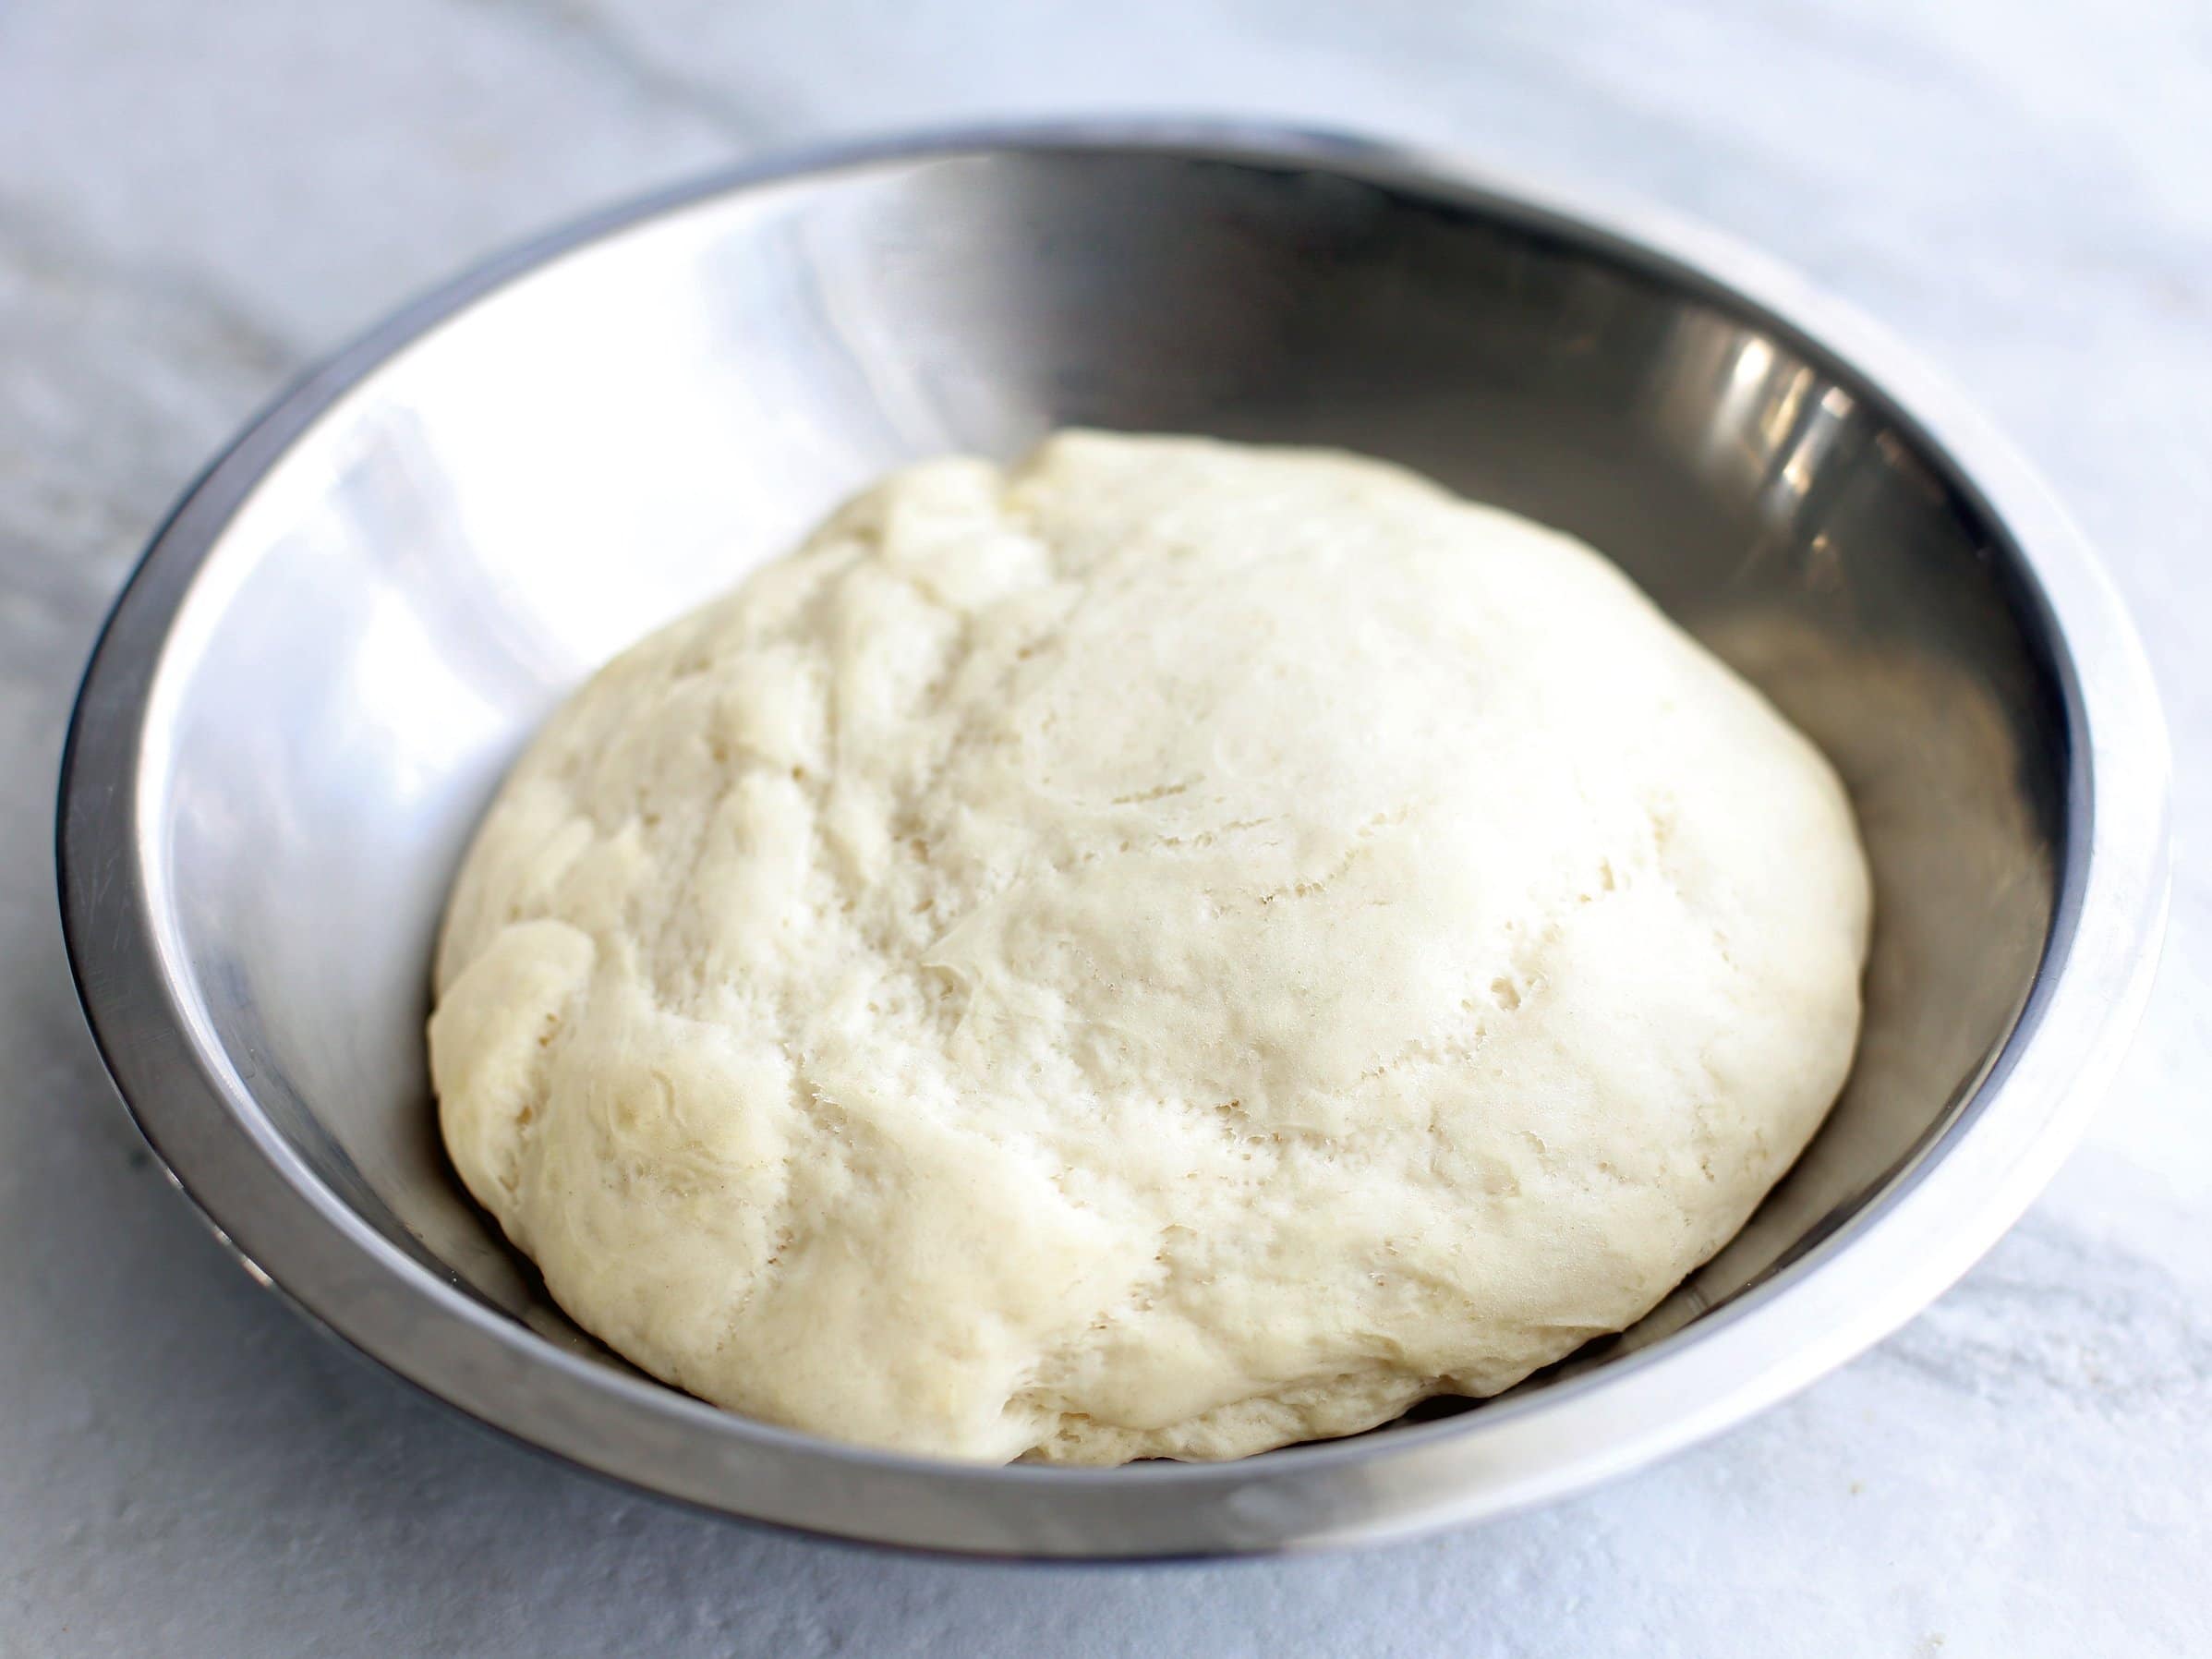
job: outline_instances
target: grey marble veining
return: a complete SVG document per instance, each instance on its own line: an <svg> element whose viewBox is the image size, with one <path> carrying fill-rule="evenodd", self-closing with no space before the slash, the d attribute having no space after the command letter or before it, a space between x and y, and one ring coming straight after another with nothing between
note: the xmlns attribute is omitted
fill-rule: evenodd
<svg viewBox="0 0 2212 1659"><path fill-rule="evenodd" d="M1693 6L1139 1L1090 8L522 0L397 0L372 7L25 0L0 9L0 1653L1040 1654L2195 1654L2212 1652L2212 1132L2203 1109L2212 1072L2212 671L2202 644L2212 584L2201 544L2212 505L2212 15L2194 4ZM457 264L557 217L761 146L913 121L1106 108L1209 109L1351 125L1649 196L1765 246L1875 315L1972 392L2044 469L2102 549L2144 625L2175 733L2179 849L2174 929L2145 1031L2090 1140L2011 1238L1933 1310L1862 1361L1725 1439L1576 1501L1485 1529L1351 1557L1142 1571L1021 1570L874 1556L722 1525L618 1493L491 1441L326 1344L230 1265L162 1181L107 1094L63 972L50 874L51 784L70 691L103 609L161 511L226 432L316 355Z"/></svg>

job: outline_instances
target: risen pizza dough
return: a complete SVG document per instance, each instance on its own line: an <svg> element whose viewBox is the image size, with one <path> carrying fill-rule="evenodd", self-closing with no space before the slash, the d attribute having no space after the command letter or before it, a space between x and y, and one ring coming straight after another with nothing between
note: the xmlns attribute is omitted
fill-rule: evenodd
<svg viewBox="0 0 2212 1659"><path fill-rule="evenodd" d="M1011 472L955 459L902 471L844 509L801 551L619 658L557 714L503 787L455 888L439 962L430 1050L445 1138L461 1174L579 1322L652 1373L734 1411L833 1437L959 1459L1227 1458L1371 1427L1432 1393L1489 1394L1641 1314L1735 1231L1819 1124L1850 1062L1868 888L1846 800L1815 748L1581 545L1369 460L1191 441L1067 434Z"/></svg>

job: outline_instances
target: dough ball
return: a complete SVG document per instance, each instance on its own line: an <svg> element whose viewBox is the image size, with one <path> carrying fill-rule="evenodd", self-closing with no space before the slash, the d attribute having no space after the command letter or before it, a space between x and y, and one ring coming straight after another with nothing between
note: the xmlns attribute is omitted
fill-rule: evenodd
<svg viewBox="0 0 2212 1659"><path fill-rule="evenodd" d="M1063 433L1011 471L957 458L902 470L842 509L798 551L617 659L555 716L505 783L458 878L441 949L430 1050L445 1141L462 1176L578 1322L654 1374L739 1413L852 1442L964 1459L1225 1459L1378 1425L1431 1394L1489 1395L1642 1314L1735 1231L1814 1132L1851 1062L1869 887L1845 796L1817 750L1602 559L1572 540L1362 458L1188 440Z"/></svg>

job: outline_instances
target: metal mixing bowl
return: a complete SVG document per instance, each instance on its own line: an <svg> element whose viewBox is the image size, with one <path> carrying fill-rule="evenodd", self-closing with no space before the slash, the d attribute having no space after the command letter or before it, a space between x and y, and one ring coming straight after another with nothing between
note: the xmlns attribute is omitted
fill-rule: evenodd
<svg viewBox="0 0 2212 1659"><path fill-rule="evenodd" d="M1895 351L1758 260L1690 232L1342 139L1221 128L1092 127L951 135L747 169L555 234L405 311L280 400L190 490L130 580L88 671L65 764L59 851L69 950L86 1010L114 1077L154 1149L248 1265L350 1344L477 1419L589 1468L707 1508L845 1536L963 1551L1118 1556L1256 1550L1388 1535L1556 1496L1723 1427L1845 1361L1929 1302L2015 1218L2076 1136L2141 1003L2164 907L2166 749L2146 668L2115 598L2062 518L2006 451ZM901 460L960 449L1008 455L1070 422L1341 445L1396 458L1604 549L1828 747L1855 793L1879 882L1868 1024L1853 1083L1816 1143L1740 1237L1647 1320L1489 1404L1227 1466L1150 1464L1104 1471L955 1466L846 1447L725 1415L641 1376L575 1332L450 1177L436 1142L421 1045L432 933L465 839L517 745L581 676L621 646L786 546L840 496Z"/></svg>

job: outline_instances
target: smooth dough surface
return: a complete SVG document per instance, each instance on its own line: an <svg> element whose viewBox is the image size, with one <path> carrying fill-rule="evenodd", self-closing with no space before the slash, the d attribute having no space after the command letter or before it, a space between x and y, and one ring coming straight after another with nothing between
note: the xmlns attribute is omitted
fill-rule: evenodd
<svg viewBox="0 0 2212 1659"><path fill-rule="evenodd" d="M1490 1394L1642 1314L1733 1234L1817 1128L1851 1061L1870 902L1843 791L1813 746L1582 545L1382 464L1336 454L1071 432L1009 472L967 458L914 466L845 506L801 551L623 654L561 708L503 785L458 878L440 952L430 1052L444 1137L458 1170L580 1324L652 1373L733 1411L840 1439L963 1459L1224 1458L1372 1427L1432 1393Z"/></svg>

